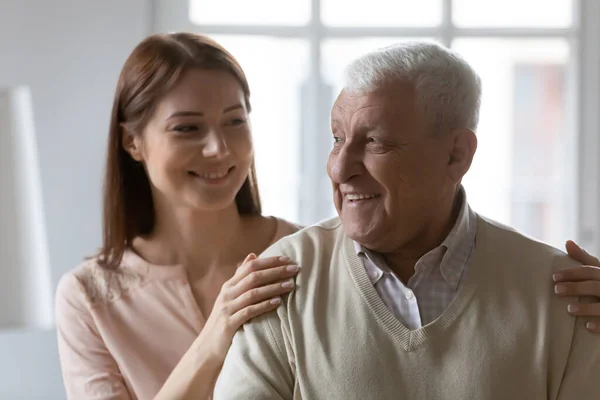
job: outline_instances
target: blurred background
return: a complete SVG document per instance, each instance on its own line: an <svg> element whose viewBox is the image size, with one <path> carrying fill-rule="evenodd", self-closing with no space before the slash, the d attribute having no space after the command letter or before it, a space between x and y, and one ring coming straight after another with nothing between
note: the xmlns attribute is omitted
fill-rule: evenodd
<svg viewBox="0 0 600 400"><path fill-rule="evenodd" d="M362 0L0 0L0 88L27 87L29 91L36 160L40 185L41 206L52 294L60 276L98 248L101 237L101 186L109 114L118 73L127 55L140 40L154 32L190 31L212 35L237 57L248 76L252 93L252 119L258 177L265 213L307 225L334 215L325 161L332 143L328 119L329 109L341 86L341 73L346 63L363 52L404 40L417 39L437 41L460 52L483 78L483 92L478 151L465 183L470 204L481 214L513 226L538 239L563 248L566 238L575 238L594 253L600 251L600 164L600 2L593 0ZM64 399L54 328L0 328L0 399ZM0 241L6 243L11 234L7 201L0 204L5 209ZM1 276L11 277L20 267L0 264ZM9 304L14 298L0 292L1 304Z"/></svg>

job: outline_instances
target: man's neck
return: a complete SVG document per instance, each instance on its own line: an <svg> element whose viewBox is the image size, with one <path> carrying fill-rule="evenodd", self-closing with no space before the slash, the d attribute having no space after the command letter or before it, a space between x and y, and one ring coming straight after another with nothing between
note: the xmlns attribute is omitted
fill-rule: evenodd
<svg viewBox="0 0 600 400"><path fill-rule="evenodd" d="M382 254L390 268L405 284L414 275L417 262L427 253L441 245L453 228L460 213L463 201L466 201L459 190L454 197L453 201L448 203L448 206L438 212L438 218L433 220L410 242L405 244L400 248L391 252Z"/></svg>

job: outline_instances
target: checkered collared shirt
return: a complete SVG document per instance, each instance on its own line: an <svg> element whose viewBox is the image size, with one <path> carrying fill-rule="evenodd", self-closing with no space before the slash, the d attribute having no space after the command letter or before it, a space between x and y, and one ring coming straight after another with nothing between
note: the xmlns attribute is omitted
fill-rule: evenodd
<svg viewBox="0 0 600 400"><path fill-rule="evenodd" d="M384 303L408 329L417 329L437 319L450 304L458 291L461 281L467 270L475 247L477 217L467 203L465 190L461 187L462 202L461 209L453 228L441 245L431 250L418 260L415 266L415 272L406 285L390 270L382 255L364 248L358 243L354 243L357 254L362 260L368 276Z"/></svg>

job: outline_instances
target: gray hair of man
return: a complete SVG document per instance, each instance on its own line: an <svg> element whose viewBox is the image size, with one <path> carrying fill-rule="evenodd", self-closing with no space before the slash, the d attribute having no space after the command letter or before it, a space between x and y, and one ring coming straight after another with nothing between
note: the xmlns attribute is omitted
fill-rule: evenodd
<svg viewBox="0 0 600 400"><path fill-rule="evenodd" d="M432 133L436 134L450 131L454 129L469 129L475 132L478 124L481 96L481 80L472 67L458 54L434 43L419 41L402 43L382 48L361 56L350 63L345 69L345 89L364 94L372 92L398 80L411 82L415 87L417 106L431 124Z"/></svg>

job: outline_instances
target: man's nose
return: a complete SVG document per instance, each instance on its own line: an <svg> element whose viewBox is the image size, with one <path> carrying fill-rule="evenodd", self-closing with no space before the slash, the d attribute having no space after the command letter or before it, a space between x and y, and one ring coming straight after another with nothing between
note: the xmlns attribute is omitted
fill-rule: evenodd
<svg viewBox="0 0 600 400"><path fill-rule="evenodd" d="M330 177L334 182L339 183L348 182L352 177L360 174L362 162L362 158L359 151L350 145L345 145L337 152L330 155Z"/></svg>

